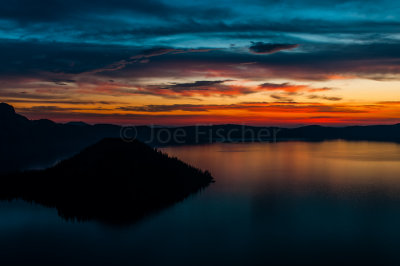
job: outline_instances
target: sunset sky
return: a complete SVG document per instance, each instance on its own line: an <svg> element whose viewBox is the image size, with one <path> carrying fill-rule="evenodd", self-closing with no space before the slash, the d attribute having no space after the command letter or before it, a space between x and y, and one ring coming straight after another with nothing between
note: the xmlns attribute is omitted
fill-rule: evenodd
<svg viewBox="0 0 400 266"><path fill-rule="evenodd" d="M80 121L94 123L179 125L236 123L254 125L296 126L309 124L334 125L396 124L400 122L400 2L363 0L354 1L334 0L249 1L241 0L198 1L178 0L146 0L46 1L13 0L0 8L1 65L0 70L0 101L13 105L17 111L31 119L47 118L59 122Z"/></svg>

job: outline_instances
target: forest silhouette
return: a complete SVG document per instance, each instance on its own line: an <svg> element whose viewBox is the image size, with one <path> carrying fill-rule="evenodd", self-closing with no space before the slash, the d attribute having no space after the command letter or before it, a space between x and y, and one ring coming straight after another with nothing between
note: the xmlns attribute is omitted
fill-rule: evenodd
<svg viewBox="0 0 400 266"><path fill-rule="evenodd" d="M18 198L50 207L55 207L63 218L81 221L93 219L110 224L130 224L149 214L171 205L208 186L213 180L211 173L193 167L177 159L171 157L136 140L128 143L120 139L105 139L87 148L77 155L60 163L50 169L24 172L5 176L1 179L0 192L1 198L9 200Z"/></svg>

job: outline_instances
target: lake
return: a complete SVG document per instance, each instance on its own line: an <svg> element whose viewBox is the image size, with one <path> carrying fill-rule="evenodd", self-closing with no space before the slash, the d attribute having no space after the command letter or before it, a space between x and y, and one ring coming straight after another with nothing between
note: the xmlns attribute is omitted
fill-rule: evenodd
<svg viewBox="0 0 400 266"><path fill-rule="evenodd" d="M26 264L49 265L264 265L293 264L297 265L353 263L400 264L400 144L377 142L338 141L301 142L214 144L194 146L166 147L163 151L193 165L210 171L216 181L203 191L171 207L144 219L134 225L123 227L113 227L94 222L76 222L66 221L59 217L56 210L18 200L11 202L0 201L0 265Z"/></svg>

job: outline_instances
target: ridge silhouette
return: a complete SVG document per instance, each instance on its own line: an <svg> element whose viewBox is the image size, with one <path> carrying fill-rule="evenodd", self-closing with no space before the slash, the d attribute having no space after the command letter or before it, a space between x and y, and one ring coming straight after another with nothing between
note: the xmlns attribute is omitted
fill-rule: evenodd
<svg viewBox="0 0 400 266"><path fill-rule="evenodd" d="M103 124L90 125L82 122L72 122L64 124L56 123L46 119L38 120L29 120L23 116L16 113L13 107L5 103L0 103L0 174L32 169L42 169L53 165L60 160L71 157L87 147L105 138L120 138L122 126ZM153 147L172 145L198 144L224 141L229 142L274 141L275 139L271 132L277 132L276 141L296 140L311 141L319 141L336 139L355 140L387 141L400 142L400 124L392 125L329 127L314 125L292 128L261 127L227 124L225 125L199 126L169 127L159 127L139 126L135 127L137 134L137 139ZM179 141L173 138L167 140L163 139L152 138L151 136L163 136L168 135L173 136L178 132L185 137ZM261 139L256 137L264 130L268 130L271 134Z"/></svg>

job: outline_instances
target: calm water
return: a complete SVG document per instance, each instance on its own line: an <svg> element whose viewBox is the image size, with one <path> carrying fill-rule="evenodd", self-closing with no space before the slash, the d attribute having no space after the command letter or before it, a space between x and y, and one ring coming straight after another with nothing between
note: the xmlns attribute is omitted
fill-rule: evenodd
<svg viewBox="0 0 400 266"><path fill-rule="evenodd" d="M211 171L216 180L209 188L181 203L143 220L137 224L123 228L109 227L95 222L77 223L67 222L58 217L56 210L26 203L22 201L0 202L0 265L10 265L19 263L47 265L117 265L274 265L288 263L293 265L315 263L333 264L358 262L382 264L400 264L400 145L390 143L333 141L317 143L296 142L241 144L219 144L165 148L164 151L194 165Z"/></svg>

